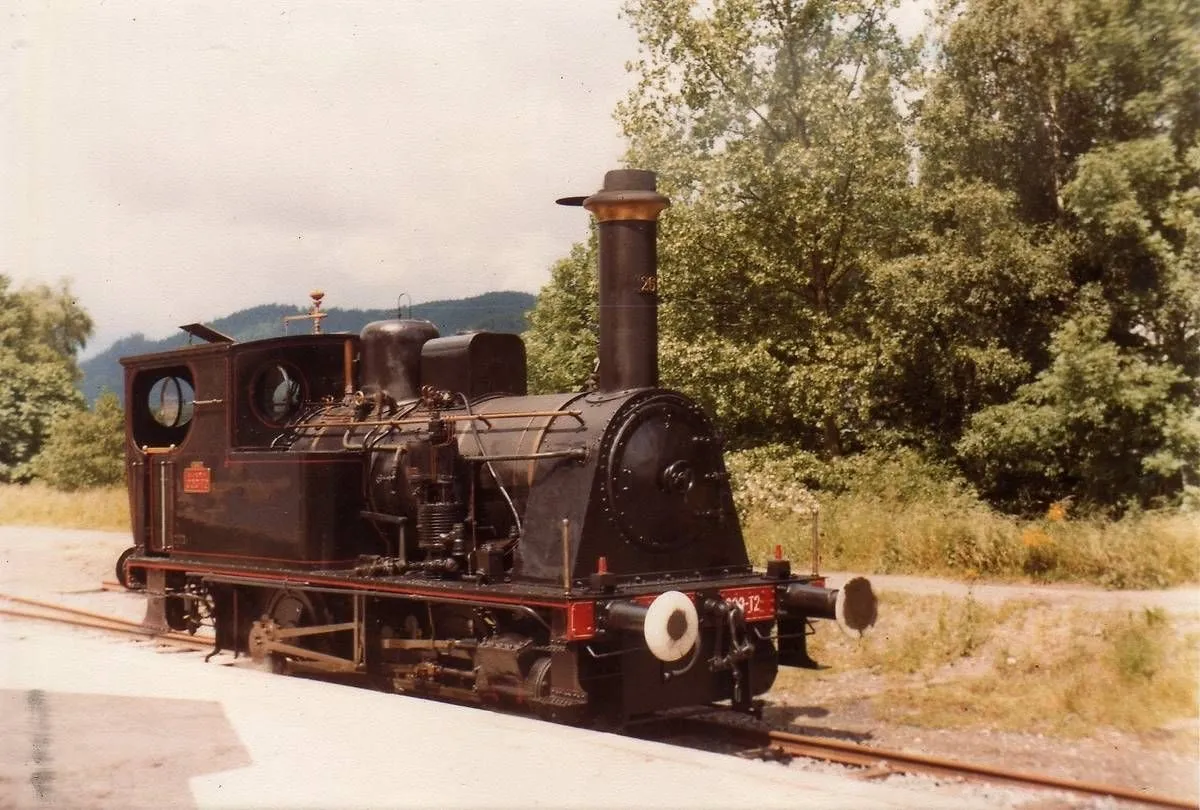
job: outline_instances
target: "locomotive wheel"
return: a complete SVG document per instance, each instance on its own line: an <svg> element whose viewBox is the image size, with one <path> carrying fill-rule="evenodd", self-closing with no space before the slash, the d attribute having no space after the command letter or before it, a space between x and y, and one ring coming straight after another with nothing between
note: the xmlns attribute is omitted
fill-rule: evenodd
<svg viewBox="0 0 1200 810"><path fill-rule="evenodd" d="M301 591L291 590L281 590L274 593L262 618L263 623L269 622L281 629L299 628L328 623L328 617L323 604L316 598ZM293 640L288 642L320 652L330 653L328 636L317 635Z"/></svg>
<svg viewBox="0 0 1200 810"><path fill-rule="evenodd" d="M126 589L136 591L145 589L145 576L144 571L136 571L129 568L129 560L136 551L136 547L129 547L120 554L115 565L115 575L119 584Z"/></svg>
<svg viewBox="0 0 1200 810"><path fill-rule="evenodd" d="M318 608L309 595L300 591L288 590L280 590L273 595L268 605L266 616L283 628L292 628L301 627L324 623L323 611L318 612Z"/></svg>
<svg viewBox="0 0 1200 810"><path fill-rule="evenodd" d="M528 698L532 700L542 700L550 695L550 679L551 657L545 656L536 660L530 669L525 681L525 686Z"/></svg>
<svg viewBox="0 0 1200 810"><path fill-rule="evenodd" d="M164 608L166 621L169 627L173 630L194 635L200 626L198 618L195 613L188 610L188 604L186 598L182 596L168 596L165 600Z"/></svg>
<svg viewBox="0 0 1200 810"><path fill-rule="evenodd" d="M551 659L548 655L537 659L530 668L525 680L526 700L531 703L531 707L535 715L544 720L555 722L558 720L555 709L541 701L549 697L551 686Z"/></svg>

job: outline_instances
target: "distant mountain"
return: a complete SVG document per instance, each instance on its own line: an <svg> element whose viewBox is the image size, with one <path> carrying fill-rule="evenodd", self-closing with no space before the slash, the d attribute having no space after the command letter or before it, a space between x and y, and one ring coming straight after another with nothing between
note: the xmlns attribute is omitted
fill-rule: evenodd
<svg viewBox="0 0 1200 810"><path fill-rule="evenodd" d="M470 330L486 330L521 333L527 328L525 315L534 305L535 297L527 293L506 291L489 293L463 299L433 301L412 306L411 317L432 321L444 336ZM150 340L139 333L120 339L102 353L80 363L83 376L78 387L91 402L105 389L115 392L123 399L123 370L119 363L121 357L160 351L187 345L189 336L182 331L161 340ZM284 335L282 317L301 314L308 309L287 305L268 304L242 310L206 324L240 342ZM323 332L358 332L368 322L396 317L396 308L367 310L334 308L329 308L321 326ZM290 325L291 334L308 331L309 322L297 322ZM409 317L408 307L404 307L404 316Z"/></svg>

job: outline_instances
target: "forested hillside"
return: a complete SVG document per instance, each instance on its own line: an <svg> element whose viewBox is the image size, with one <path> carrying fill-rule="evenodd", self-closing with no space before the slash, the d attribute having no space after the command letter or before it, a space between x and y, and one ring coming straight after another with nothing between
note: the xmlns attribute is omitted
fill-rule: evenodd
<svg viewBox="0 0 1200 810"><path fill-rule="evenodd" d="M444 336L467 330L488 330L519 333L526 327L525 314L533 307L534 297L526 293L507 291L490 293L463 299L442 300L413 305L410 316L432 321ZM164 350L187 344L189 336L182 331L161 340L149 340L139 333L121 339L100 354L79 364L82 375L79 389L93 402L105 389L123 397L123 380L119 357ZM267 304L239 311L208 324L219 331L241 341L277 336L284 333L283 317L306 311L294 306ZM358 332L367 322L396 317L396 309L340 309L333 306L321 325L324 332ZM308 328L305 322L290 325L291 332ZM406 305L403 316L409 317L409 309Z"/></svg>

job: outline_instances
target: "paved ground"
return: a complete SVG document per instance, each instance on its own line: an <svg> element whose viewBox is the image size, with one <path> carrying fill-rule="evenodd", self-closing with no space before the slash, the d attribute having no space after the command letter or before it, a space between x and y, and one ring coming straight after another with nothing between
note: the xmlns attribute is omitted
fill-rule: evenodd
<svg viewBox="0 0 1200 810"><path fill-rule="evenodd" d="M198 653L158 653L151 647L72 630L7 621L0 628L0 805L20 807L608 807L958 807L960 801L763 763L549 724L524 718L201 662Z"/></svg>
<svg viewBox="0 0 1200 810"><path fill-rule="evenodd" d="M150 645L79 630L0 618L0 808L189 807L568 807L811 808L967 807L964 796L949 797L567 727L476 709L267 674L248 668L202 663L198 653L160 652ZM123 607L123 613L136 612L138 597L94 592L126 540L118 535L0 528L0 591L84 604Z"/></svg>

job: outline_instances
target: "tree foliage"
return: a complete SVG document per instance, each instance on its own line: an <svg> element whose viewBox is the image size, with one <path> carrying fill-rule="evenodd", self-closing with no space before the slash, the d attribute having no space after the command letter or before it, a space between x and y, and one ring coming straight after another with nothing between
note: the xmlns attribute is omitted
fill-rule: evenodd
<svg viewBox="0 0 1200 810"><path fill-rule="evenodd" d="M887 21L888 3L772 0L630 0L625 11L641 42L636 88L616 112L629 141L628 163L655 170L673 203L660 224L661 362L664 382L683 389L711 408L736 447L780 443L826 456L908 446L960 466L999 503L1026 509L1066 496L1101 505L1166 502L1184 487L1195 456L1195 410L1200 400L1200 8L1196 0L944 0L932 59L920 70L914 57L922 43L903 43ZM554 329L563 330L551 366L579 375L593 345L589 253L580 247L556 270L533 315L532 354L548 351Z"/></svg>
<svg viewBox="0 0 1200 810"><path fill-rule="evenodd" d="M29 465L31 473L57 489L71 491L93 487L119 484L124 478L124 446L125 440L123 412L118 399L113 392L103 392L92 409L60 416L50 427L49 435L42 449Z"/></svg>
<svg viewBox="0 0 1200 810"><path fill-rule="evenodd" d="M923 214L910 255L878 265L870 275L871 327L870 343L874 359L871 399L876 430L889 432L907 443L923 446L940 456L947 456L972 412L1005 401L1045 363L1046 345L1071 286L1066 264L1072 246L1063 234L1019 221L1011 195L979 182L958 181L938 189L926 189L921 204Z"/></svg>
<svg viewBox="0 0 1200 810"><path fill-rule="evenodd" d="M1183 489L1186 473L1200 466L1200 413L1181 386L1186 375L1169 364L1147 362L1135 352L1123 350L1106 337L1111 315L1096 288L1091 288L1051 341L1053 363L1030 383L1020 388L1012 401L979 411L957 447L986 493L999 502L1021 509L1043 509L1050 502L1070 497L1087 504L1152 504Z"/></svg>
<svg viewBox="0 0 1200 810"><path fill-rule="evenodd" d="M1200 190L1200 5L1192 0L1077 0L1053 5L1026 0L969 0L944 6L949 23L936 73L921 109L922 177L929 186L975 181L1012 195L1021 221L1059 235L1071 246L1060 259L1071 283L1057 295L1062 300L1047 363L1031 365L1036 378L1020 388L1010 402L979 410L958 445L964 464L988 492L1005 503L1034 505L1066 496L1099 505L1158 502L1183 488L1189 463L1195 465L1194 408L1200 404Z"/></svg>
<svg viewBox="0 0 1200 810"><path fill-rule="evenodd" d="M923 173L936 186L956 177L977 180L1017 193L1022 219L1033 222L1057 221L1063 214L1061 191L1075 174L1077 160L1098 147L1167 134L1178 152L1192 144L1200 119L1200 7L1192 0L1069 0L1055 4L1034 0L944 0L940 10L945 33L941 40L937 65L921 108Z"/></svg>
<svg viewBox="0 0 1200 810"><path fill-rule="evenodd" d="M84 399L75 386L78 376L75 354L84 344L92 329L92 321L75 302L66 283L55 289L42 285L11 292L9 279L0 274L0 481L24 481L31 475L27 463L41 450L54 420L83 409Z"/></svg>
<svg viewBox="0 0 1200 810"><path fill-rule="evenodd" d="M715 2L702 14L688 2L631 2L626 10L642 44L638 86L617 113L629 141L629 162L656 169L675 205L664 218L660 243L664 380L692 393L715 411L728 432L746 443L793 437L836 454L862 413L863 376L864 280L872 263L903 248L907 231L905 213L911 208L905 126L893 92L910 81L916 51L900 42L881 2Z"/></svg>
<svg viewBox="0 0 1200 810"><path fill-rule="evenodd" d="M524 337L529 356L537 361L529 363L529 387L535 393L577 390L586 381L592 369L597 352L598 316L597 240L594 230L588 242L574 245L569 256L557 262L551 270L551 280L542 290L528 319L530 326Z"/></svg>

